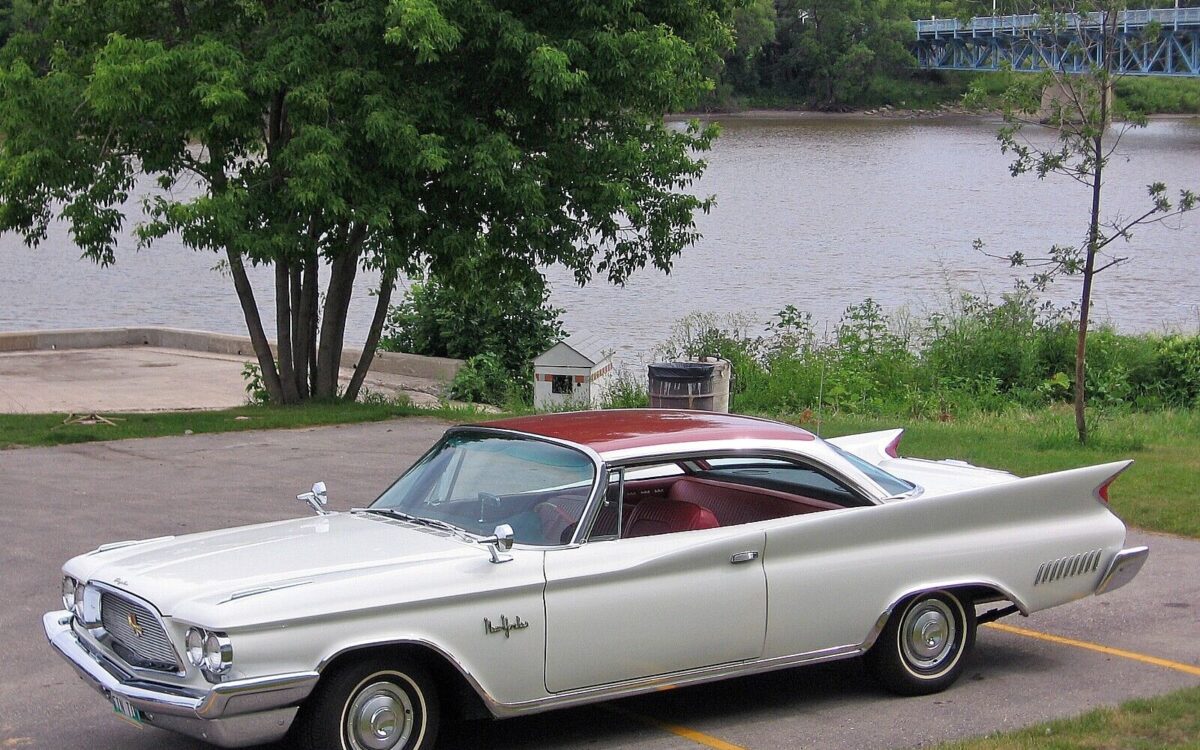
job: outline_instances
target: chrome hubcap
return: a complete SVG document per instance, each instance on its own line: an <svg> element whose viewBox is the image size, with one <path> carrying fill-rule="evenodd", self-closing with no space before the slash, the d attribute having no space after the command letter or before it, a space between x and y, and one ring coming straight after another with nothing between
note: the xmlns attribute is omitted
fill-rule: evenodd
<svg viewBox="0 0 1200 750"><path fill-rule="evenodd" d="M414 721L413 705L407 693L394 683L387 681L378 681L368 685L359 692L350 706L346 716L346 734L352 750L391 750L404 747L412 734Z"/></svg>
<svg viewBox="0 0 1200 750"><path fill-rule="evenodd" d="M923 671L934 671L953 654L957 631L953 614L949 606L940 600L931 599L916 603L906 614L900 630L901 646L905 660L916 669Z"/></svg>

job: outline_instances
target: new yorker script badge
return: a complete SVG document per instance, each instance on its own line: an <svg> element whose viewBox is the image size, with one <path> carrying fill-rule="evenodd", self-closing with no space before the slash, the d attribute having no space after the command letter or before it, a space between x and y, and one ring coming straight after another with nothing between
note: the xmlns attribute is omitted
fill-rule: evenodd
<svg viewBox="0 0 1200 750"><path fill-rule="evenodd" d="M529 627L530 623L522 620L520 616L517 616L514 621L510 622L507 616L501 616L499 625L494 625L489 618L484 618L485 631L488 635L503 632L506 638L510 637L511 631L524 629Z"/></svg>

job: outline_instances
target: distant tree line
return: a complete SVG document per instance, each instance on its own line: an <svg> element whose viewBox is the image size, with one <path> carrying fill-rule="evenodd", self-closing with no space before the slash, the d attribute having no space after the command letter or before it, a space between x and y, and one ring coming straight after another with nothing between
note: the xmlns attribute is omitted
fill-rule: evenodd
<svg viewBox="0 0 1200 750"><path fill-rule="evenodd" d="M938 82L938 76L916 71L908 48L913 36L912 20L935 17L967 19L974 16L1038 13L1039 4L1025 0L821 0L749 0L735 13L736 46L725 55L725 67L709 105L721 107L734 98L755 98L768 103L787 102L820 109L834 110L920 96L912 84ZM1176 0L1136 0L1127 6L1135 9L1173 7ZM1180 7L1200 7L1200 0L1183 0ZM1080 2L1080 10L1088 10L1086 3Z"/></svg>

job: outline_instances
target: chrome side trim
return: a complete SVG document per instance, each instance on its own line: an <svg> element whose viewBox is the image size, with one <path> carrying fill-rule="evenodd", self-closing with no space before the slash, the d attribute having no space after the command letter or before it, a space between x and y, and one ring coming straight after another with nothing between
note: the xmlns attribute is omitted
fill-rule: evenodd
<svg viewBox="0 0 1200 750"><path fill-rule="evenodd" d="M275 591L314 583L312 579L304 580L271 585L245 590L235 592L225 599L219 602L218 605L227 603L261 594Z"/></svg>
<svg viewBox="0 0 1200 750"><path fill-rule="evenodd" d="M1148 557L1149 549L1145 545L1131 548L1123 549L1114 555L1113 559L1109 565L1105 574L1095 589L1095 594L1099 595L1113 591L1130 582L1138 573Z"/></svg>
<svg viewBox="0 0 1200 750"><path fill-rule="evenodd" d="M497 718L506 718L651 692L712 682L734 677L769 672L799 666L855 657L863 653L865 649L855 645L846 645L794 655L707 667L561 693L539 699L512 704L488 704Z"/></svg>
<svg viewBox="0 0 1200 750"><path fill-rule="evenodd" d="M153 538L121 541L103 544L85 555L90 556L114 550L132 546L172 540L176 537L172 535Z"/></svg>
<svg viewBox="0 0 1200 750"><path fill-rule="evenodd" d="M455 658L435 643L422 639L399 639L362 644L341 650L325 658L317 668L322 673L328 665L341 656L358 650L391 646L415 646L428 649L442 658L460 674L495 718L507 718L670 688L783 669L801 665L854 657L864 652L865 647L849 645L763 660L737 662L569 691L523 702L507 704L499 701L483 688L476 677Z"/></svg>

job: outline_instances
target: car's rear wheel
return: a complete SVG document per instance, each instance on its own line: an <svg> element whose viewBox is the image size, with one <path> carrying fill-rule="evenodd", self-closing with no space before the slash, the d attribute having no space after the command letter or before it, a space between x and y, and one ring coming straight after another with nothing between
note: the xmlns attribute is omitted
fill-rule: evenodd
<svg viewBox="0 0 1200 750"><path fill-rule="evenodd" d="M975 644L976 618L973 604L948 591L937 591L920 594L910 598L897 607L874 645L866 655L865 662L869 671L889 690L904 695L922 695L938 692L950 686L960 675L967 655Z"/></svg>
<svg viewBox="0 0 1200 750"><path fill-rule="evenodd" d="M434 682L419 664L405 659L368 659L349 664L324 678L301 711L294 728L293 739L298 746L307 750L428 750L435 744L439 721L439 700Z"/></svg>

